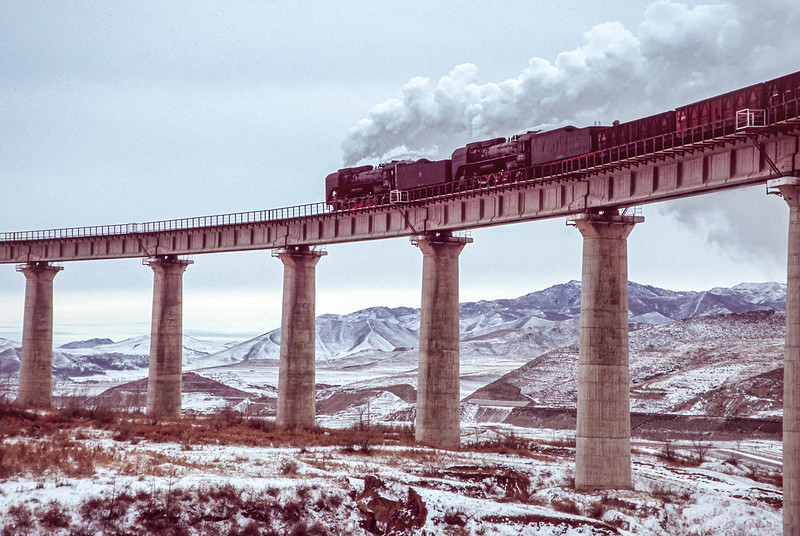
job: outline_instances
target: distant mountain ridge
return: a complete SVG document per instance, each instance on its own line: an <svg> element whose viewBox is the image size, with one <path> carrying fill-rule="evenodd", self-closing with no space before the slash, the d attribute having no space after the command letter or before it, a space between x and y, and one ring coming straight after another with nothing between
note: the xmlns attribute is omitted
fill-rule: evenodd
<svg viewBox="0 0 800 536"><path fill-rule="evenodd" d="M64 376L81 377L104 373L110 370L134 370L148 367L150 351L150 336L139 336L116 342L106 339L93 339L68 343L53 350L53 371L56 376ZM18 372L21 356L21 344L0 338L0 374L12 374ZM183 349L184 359L195 359L201 356L208 356L224 349L221 345L184 336L183 341Z"/></svg>
<svg viewBox="0 0 800 536"><path fill-rule="evenodd" d="M460 328L462 343L462 356L499 355L503 352L538 353L559 345L571 344L577 340L577 323L573 321L580 315L580 282L574 280L515 298L461 303L460 308ZM659 325L681 319L712 315L768 310L784 310L786 285L777 283L743 283L730 288L717 287L707 291L674 291L629 282L629 319L633 325ZM374 307L343 315L324 314L316 318L316 353L318 361L325 362L363 353L415 349L418 345L420 310L408 307ZM104 370L133 370L146 367L149 359L149 336L112 343L107 339L93 339L66 344L54 351L54 373L64 376L82 376L102 374ZM278 360L280 348L280 328L228 348L184 336L184 364L187 369L256 360ZM20 345L0 338L0 373L15 373L19 368Z"/></svg>
<svg viewBox="0 0 800 536"><path fill-rule="evenodd" d="M673 291L629 282L629 315L631 323L651 325L658 325L685 318L763 310L785 310L785 285L777 283L745 283L729 288L718 287L707 291ZM317 318L316 333L316 359L323 361L357 353L364 350L390 351L399 348L415 348L418 344L420 309L373 307L345 315L323 315ZM460 331L462 341L480 339L498 331L530 328L534 330L559 322L579 317L581 283L574 280L513 299L501 299L489 301L467 302L460 304ZM223 364L243 359L279 359L280 328L235 346L213 358Z"/></svg>

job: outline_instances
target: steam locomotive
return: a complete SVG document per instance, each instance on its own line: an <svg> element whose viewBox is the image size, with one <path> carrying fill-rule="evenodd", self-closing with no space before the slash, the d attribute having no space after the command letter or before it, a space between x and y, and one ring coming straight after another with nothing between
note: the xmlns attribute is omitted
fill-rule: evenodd
<svg viewBox="0 0 800 536"><path fill-rule="evenodd" d="M569 126L547 131L530 131L507 139L502 137L470 143L454 151L450 159L435 161L425 159L392 161L375 167L370 165L341 169L326 176L326 203L336 210L341 210L425 199L435 196L524 181L541 180L557 175L568 175L571 169L583 169L627 158L629 154L653 153L735 133L741 127L774 125L798 116L800 109L800 71L740 89L645 118L623 123L615 121L613 125L578 128Z"/></svg>

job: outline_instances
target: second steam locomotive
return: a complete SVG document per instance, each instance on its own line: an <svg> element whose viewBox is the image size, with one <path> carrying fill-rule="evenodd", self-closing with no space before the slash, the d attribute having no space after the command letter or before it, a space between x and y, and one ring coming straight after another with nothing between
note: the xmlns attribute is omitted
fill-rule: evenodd
<svg viewBox="0 0 800 536"><path fill-rule="evenodd" d="M734 133L741 126L753 126L753 119L761 126L771 125L798 115L798 101L800 97L800 71L788 75L697 102L663 113L624 123L615 122L613 126L598 126L579 128L569 126L547 131L531 131L507 139L502 137L471 143L454 151L450 159L435 161L425 159L393 161L374 167L370 165L342 169L326 177L326 202L335 210L368 207L394 202L410 201L491 186L541 179L556 171L572 169L577 162L585 168L626 158L628 146L636 145L636 154L656 152Z"/></svg>

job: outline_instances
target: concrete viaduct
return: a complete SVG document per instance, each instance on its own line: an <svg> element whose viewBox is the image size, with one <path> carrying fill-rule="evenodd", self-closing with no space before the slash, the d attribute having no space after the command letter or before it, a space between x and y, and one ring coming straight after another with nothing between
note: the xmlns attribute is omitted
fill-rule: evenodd
<svg viewBox="0 0 800 536"><path fill-rule="evenodd" d="M677 146L657 152L647 152L643 143L614 149L617 155L596 165L572 169L566 164L537 180L439 196L432 199L334 212L321 203L266 211L147 223L0 234L0 264L16 264L26 279L22 358L18 402L29 405L50 406L52 393L52 281L62 268L51 263L94 259L145 258L155 273L147 413L156 417L178 417L181 410L182 274L189 264L181 255L271 248L284 265L283 301L277 420L283 426L313 426L315 390L315 267L324 253L314 246L391 237L410 237L423 254L423 268L416 437L422 443L447 448L459 447L458 256L471 239L452 234L467 229L567 216L583 236L576 468L576 488L590 489L631 487L630 423L627 306L627 235L644 219L626 210L637 205L755 184L767 184L767 192L780 194L790 206L784 405L784 534L800 535L800 177L800 121L795 119L765 128L745 128L730 135L690 137Z"/></svg>

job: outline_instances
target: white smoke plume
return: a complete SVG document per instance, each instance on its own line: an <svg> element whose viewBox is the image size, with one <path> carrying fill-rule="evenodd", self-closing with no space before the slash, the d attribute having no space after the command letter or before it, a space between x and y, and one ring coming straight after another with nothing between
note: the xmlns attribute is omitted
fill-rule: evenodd
<svg viewBox="0 0 800 536"><path fill-rule="evenodd" d="M800 69L800 49L796 42L796 29L800 20L800 3L795 0L773 0L766 2L731 0L693 7L669 0L659 0L648 6L642 23L633 31L616 21L597 25L585 34L581 47L559 54L554 61L533 57L519 75L501 82L478 83L478 67L472 64L459 65L436 82L418 76L402 86L401 97L378 104L348 132L342 145L345 165L377 160L401 151L440 157L466 142L548 126L571 124L584 127L598 121L608 124L615 119L628 120L664 111L690 102Z"/></svg>

